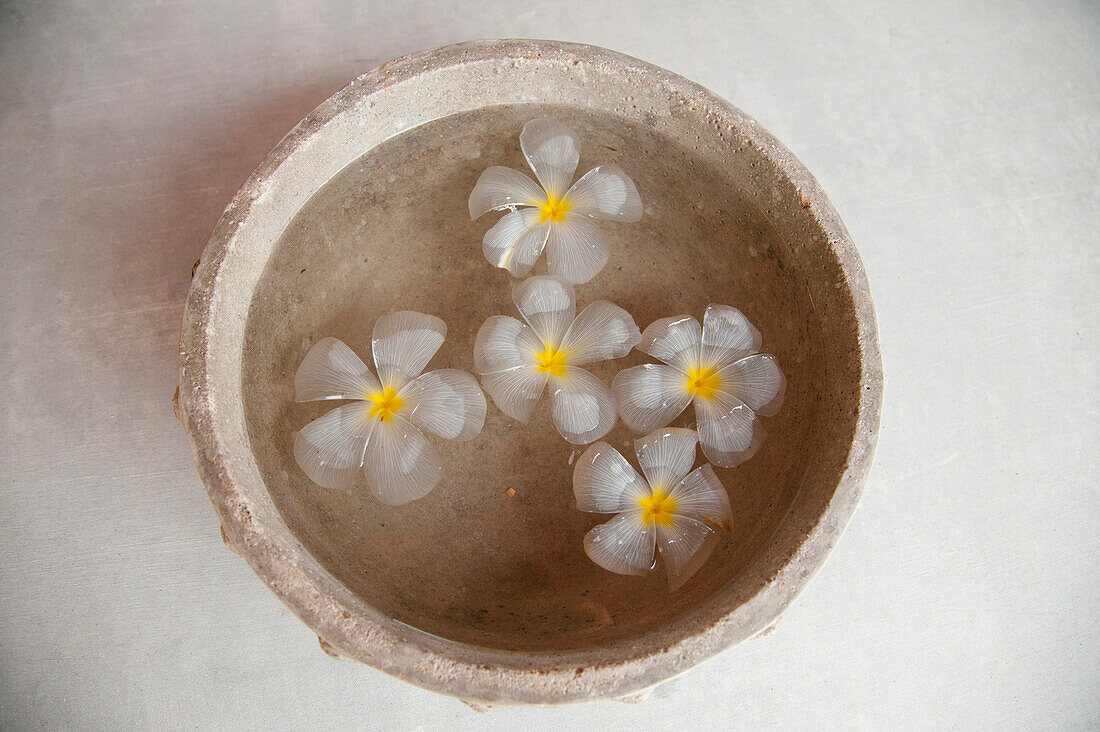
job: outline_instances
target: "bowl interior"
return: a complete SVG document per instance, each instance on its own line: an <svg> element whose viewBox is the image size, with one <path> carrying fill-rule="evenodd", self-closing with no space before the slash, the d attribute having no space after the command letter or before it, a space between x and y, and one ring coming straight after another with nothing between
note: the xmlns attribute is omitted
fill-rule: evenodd
<svg viewBox="0 0 1100 732"><path fill-rule="evenodd" d="M745 571L801 499L822 510L844 467L856 419L859 395L859 357L850 296L817 228L763 205L751 159L738 167L660 134L650 124L587 108L522 104L486 107L417 126L371 149L320 188L296 214L267 263L249 310L243 354L243 403L250 444L267 489L292 533L332 576L383 614L434 636L479 647L529 651L577 650L629 642L651 631L671 626L721 596L751 591ZM464 444L431 438L444 460L444 479L431 495L410 504L391 508L374 499L361 476L350 493L316 487L296 466L291 452L294 432L335 406L332 402L298 404L293 401L293 375L310 346L325 335L341 338L370 364L370 337L377 316L406 308L439 315L449 325L448 338L428 368L472 368L472 346L479 327L492 314L516 315L510 297L512 278L484 261L480 237L499 215L469 221L466 200L479 174L491 164L527 170L517 139L524 122L546 113L575 128L583 143L578 175L599 164L618 163L634 178L646 208L640 223L599 222L612 245L611 262L594 280L577 288L578 307L606 298L628 309L641 329L659 317L701 313L711 301L736 306L759 328L789 381L780 415L762 420L769 436L759 453L737 469L716 471L728 490L737 520L729 537L685 587L670 593L662 567L645 577L614 576L591 563L581 548L585 531L608 518L581 513L573 505L571 461L585 449L567 444L553 428L547 394L527 426L509 419L491 404L482 435ZM652 360L638 353L590 368L608 384L619 369ZM606 439L634 463L633 436L619 423ZM822 323L822 299L829 298L830 321ZM690 425L690 408L675 424ZM799 498L804 484L818 486Z"/></svg>

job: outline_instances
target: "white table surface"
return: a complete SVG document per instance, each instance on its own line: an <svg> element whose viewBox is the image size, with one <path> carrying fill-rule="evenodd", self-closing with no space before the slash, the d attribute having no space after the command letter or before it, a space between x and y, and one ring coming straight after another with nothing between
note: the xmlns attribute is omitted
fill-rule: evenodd
<svg viewBox="0 0 1100 732"><path fill-rule="evenodd" d="M1087 2L634 2L396 2L360 1L27 2L0 4L0 719L2 728L215 728L542 729L667 727L808 728L1095 728L1100 724L1099 401L1100 351L1100 5ZM325 657L315 638L223 543L169 403L177 377L176 340L190 271L228 199L281 136L320 102L367 68L406 52L481 37L547 37L598 44L643 58L700 82L756 117L791 148L821 180L862 251L877 304L888 383L877 459L861 506L828 563L771 634L746 642L662 687L644 704L603 703L559 709L503 709L484 715L370 669Z"/></svg>

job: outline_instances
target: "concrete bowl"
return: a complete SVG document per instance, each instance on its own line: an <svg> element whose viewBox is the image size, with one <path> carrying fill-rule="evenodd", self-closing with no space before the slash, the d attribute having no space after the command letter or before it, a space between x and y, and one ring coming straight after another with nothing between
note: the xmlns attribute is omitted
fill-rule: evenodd
<svg viewBox="0 0 1100 732"><path fill-rule="evenodd" d="M821 566L855 509L871 462L879 421L883 377L874 311L861 261L834 207L806 168L754 120L709 91L660 68L601 48L559 42L511 40L465 43L399 58L366 73L317 108L282 140L227 206L195 272L183 319L178 412L227 543L318 636L327 652L371 665L410 682L478 705L559 703L634 696L771 625ZM293 403L293 373L311 344L325 335L340 337L368 360L371 326L383 312L407 308L437 314L449 324L448 340L430 366L472 369L472 340L485 317L511 312L509 275L483 261L479 241L490 220L468 221L465 197L488 164L525 168L517 140L523 122L546 113L577 129L583 144L579 174L598 164L618 163L634 177L646 207L642 222L601 226L613 245L610 264L592 282L578 287L578 306L605 297L627 308L642 327L662 316L701 312L710 301L735 305L764 333L764 350L776 355L788 379L786 402L778 416L764 420L770 436L759 454L735 470L719 471L738 519L732 534L684 588L669 593L661 571L644 578L612 576L589 562L580 547L584 532L602 519L575 511L571 490L573 449L554 432L545 399L528 426L509 421L491 405L483 434L468 444L438 443L447 473L430 496L402 507L383 506L360 484L347 494L313 486L293 463L292 434L332 405ZM616 370L648 360L639 354L594 369L608 383ZM607 439L632 458L631 437L620 424Z"/></svg>

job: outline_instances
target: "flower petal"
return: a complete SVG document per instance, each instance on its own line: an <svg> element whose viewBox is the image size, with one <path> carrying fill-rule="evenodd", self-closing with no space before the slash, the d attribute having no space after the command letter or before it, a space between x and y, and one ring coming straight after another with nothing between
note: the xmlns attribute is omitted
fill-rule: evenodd
<svg viewBox="0 0 1100 732"><path fill-rule="evenodd" d="M546 195L540 186L527 175L520 171L502 166L494 166L488 168L482 173L470 195L468 204L471 221L487 212L520 206L537 206L546 201Z"/></svg>
<svg viewBox="0 0 1100 732"><path fill-rule="evenodd" d="M553 418L558 431L569 442L575 444L587 444L606 435L614 425L617 417L613 398L607 386L592 374L580 368L568 367L563 375L552 377L553 401Z"/></svg>
<svg viewBox="0 0 1100 732"><path fill-rule="evenodd" d="M733 467L753 456L763 440L763 431L753 411L730 394L719 392L713 400L695 399L699 438L704 454L709 462L722 467Z"/></svg>
<svg viewBox="0 0 1100 732"><path fill-rule="evenodd" d="M541 118L527 122L521 131L520 140L521 148L529 164L546 192L560 200L568 189L579 160L580 150L580 142L573 130L551 118Z"/></svg>
<svg viewBox="0 0 1100 732"><path fill-rule="evenodd" d="M681 574L697 551L702 547L712 530L701 522L682 516L674 516L668 524L656 523L657 545L665 562L670 578Z"/></svg>
<svg viewBox="0 0 1100 732"><path fill-rule="evenodd" d="M333 399L362 399L367 394L379 389L378 381L359 357L345 344L336 338L326 337L315 343L303 360L295 375L295 401L300 402Z"/></svg>
<svg viewBox="0 0 1100 732"><path fill-rule="evenodd" d="M612 390L620 416L625 424L635 433L643 434L666 425L682 413L691 400L691 394L685 389L685 376L674 367L661 364L645 364L620 371L613 380Z"/></svg>
<svg viewBox="0 0 1100 732"><path fill-rule="evenodd" d="M479 434L483 426L486 413L486 403L484 395L473 376L465 371L450 369L442 369L423 374L403 388L399 395L411 409L407 416L413 424L446 439L468 440Z"/></svg>
<svg viewBox="0 0 1100 732"><path fill-rule="evenodd" d="M389 505L400 505L422 497L430 492L441 479L442 467L438 453L417 427L398 415L390 422L377 422L365 452L364 471L371 488L380 501Z"/></svg>
<svg viewBox="0 0 1100 732"><path fill-rule="evenodd" d="M610 219L632 222L640 220L643 212L642 202L635 185L631 178L617 165L598 166L591 170L574 183L566 195L570 211L595 218Z"/></svg>
<svg viewBox="0 0 1100 732"><path fill-rule="evenodd" d="M697 434L692 430L680 428L663 428L634 441L638 461L652 490L660 489L667 493L671 492L688 474L695 462L698 439Z"/></svg>
<svg viewBox="0 0 1100 732"><path fill-rule="evenodd" d="M492 316L483 323L477 335L474 347L474 360L476 370L482 374L505 370L519 366L529 366L533 364L535 356L542 347L533 330L520 320L507 316Z"/></svg>
<svg viewBox="0 0 1100 732"><path fill-rule="evenodd" d="M588 532L584 539L584 549L589 558L604 569L615 573L627 575L645 575L654 567L654 549L656 534L651 525L644 523L641 510L620 514L606 523L596 526Z"/></svg>
<svg viewBox="0 0 1100 732"><path fill-rule="evenodd" d="M519 311L542 343L548 343L556 347L561 344L563 336L574 319L575 311L575 296L573 286L563 279L552 276L536 276L523 281L512 290L512 298Z"/></svg>
<svg viewBox="0 0 1100 732"><path fill-rule="evenodd" d="M689 368L697 364L699 359L702 330L698 321L693 316L681 315L675 317L659 319L646 328L642 335L638 348L660 360L677 368L686 373Z"/></svg>
<svg viewBox="0 0 1100 732"><path fill-rule="evenodd" d="M739 360L722 368L718 372L722 386L722 390L727 391L748 406L759 415L770 416L776 414L781 406L785 390L785 379L774 358L769 354L756 354Z"/></svg>
<svg viewBox="0 0 1100 732"><path fill-rule="evenodd" d="M621 511L637 509L639 501L651 493L645 481L621 454L606 442L598 442L588 447L577 461L573 476L573 487L578 510L594 513L617 513Z"/></svg>
<svg viewBox="0 0 1100 732"><path fill-rule="evenodd" d="M688 474L670 493L670 498L674 500L675 514L705 522L713 527L731 531L733 516L728 493L710 465L706 464Z"/></svg>
<svg viewBox="0 0 1100 732"><path fill-rule="evenodd" d="M447 330L446 324L438 317L413 311L401 311L379 317L375 323L372 336L372 347L379 378L384 386L393 386L398 389L419 375L444 342Z"/></svg>
<svg viewBox="0 0 1100 732"><path fill-rule="evenodd" d="M548 271L575 284L581 284L589 281L604 268L609 258L610 248L605 236L591 219L581 215L569 214L564 220L551 223L547 245Z"/></svg>
<svg viewBox="0 0 1100 732"><path fill-rule="evenodd" d="M523 423L527 422L548 380L548 375L531 365L524 365L500 371L487 373L482 376L482 385L497 407L507 415Z"/></svg>
<svg viewBox="0 0 1100 732"><path fill-rule="evenodd" d="M564 337L562 347L568 355L569 364L579 365L627 356L640 339L641 334L632 316L621 307L605 300L592 302L579 313Z"/></svg>
<svg viewBox="0 0 1100 732"><path fill-rule="evenodd" d="M712 304L707 307L704 316L702 338L702 354L703 362L715 368L729 363L759 351L762 340L760 333L738 309L729 306Z"/></svg>
<svg viewBox="0 0 1100 732"><path fill-rule="evenodd" d="M483 252L487 260L496 267L507 269L515 277L522 277L530 271L545 247L551 227L549 223L540 224L539 213L534 209L527 208L508 213L486 232L483 238Z"/></svg>
<svg viewBox="0 0 1100 732"><path fill-rule="evenodd" d="M672 563L665 563L668 574L669 590L674 591L685 584L688 579L695 574L712 554L724 537L719 533L714 531L709 531L701 546L696 550L694 554L678 573L674 573Z"/></svg>
<svg viewBox="0 0 1100 732"><path fill-rule="evenodd" d="M334 409L305 426L294 438L293 453L298 465L312 481L325 488L345 490L352 485L356 473L363 464L364 449L372 432L374 421L369 419L370 404L358 401Z"/></svg>

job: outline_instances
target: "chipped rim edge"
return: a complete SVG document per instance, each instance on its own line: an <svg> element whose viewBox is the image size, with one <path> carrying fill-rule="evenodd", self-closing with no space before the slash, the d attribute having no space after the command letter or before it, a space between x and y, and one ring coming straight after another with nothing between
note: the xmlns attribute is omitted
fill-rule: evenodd
<svg viewBox="0 0 1100 732"><path fill-rule="evenodd" d="M873 458L882 404L883 374L877 322L863 263L838 213L808 169L760 124L716 94L676 74L623 54L590 45L538 40L482 40L456 44L399 57L364 73L315 109L278 143L232 199L216 226L196 270L185 308L180 340L179 405L192 455L230 545L291 611L340 653L426 689L485 704L556 704L631 696L677 675L772 625L822 566L857 507ZM667 646L619 650L619 657L577 668L581 654L599 654L601 649L555 653L528 653L484 649L436 639L382 617L332 577L294 540L295 547L273 537L253 518L249 503L232 477L241 467L232 464L233 435L225 435L227 421L244 421L242 403L220 404L206 359L218 345L209 337L218 296L217 281L240 223L247 218L266 181L305 141L356 101L428 71L492 60L518 63L531 59L579 59L643 72L682 98L691 98L743 136L799 190L811 192L809 211L826 236L849 289L856 318L861 352L859 409L846 467L828 504L809 534L789 553L786 563L747 600L710 625ZM245 472L265 490L250 449Z"/></svg>

